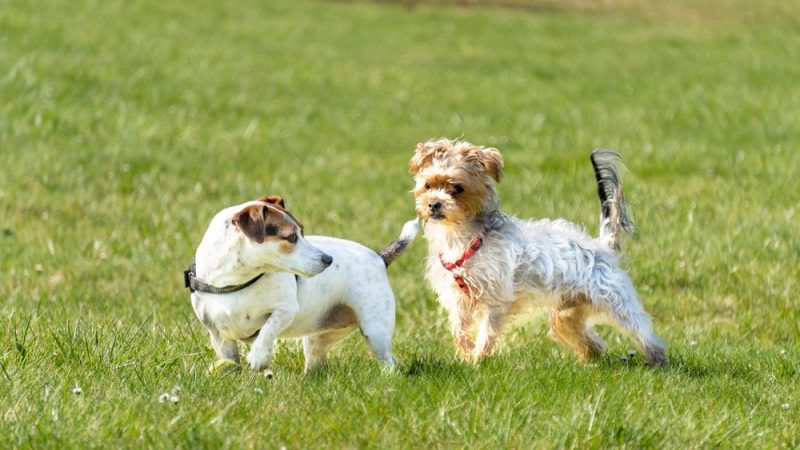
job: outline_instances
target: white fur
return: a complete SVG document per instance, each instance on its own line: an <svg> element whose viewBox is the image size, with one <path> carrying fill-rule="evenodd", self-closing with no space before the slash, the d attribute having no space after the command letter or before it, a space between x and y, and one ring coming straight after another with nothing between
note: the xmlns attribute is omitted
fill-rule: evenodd
<svg viewBox="0 0 800 450"><path fill-rule="evenodd" d="M586 295L591 303L593 315L588 322L610 321L632 336L643 349L663 345L653 332L650 318L644 311L628 274L620 268L618 255L598 240L592 238L576 225L565 220L549 220L525 221L506 216L498 211L488 220L490 228L479 251L464 263L462 275L467 282L474 305L481 310L483 320L479 326L474 352L476 357L491 351L492 340L508 323L489 323L493 309L497 319L504 318L512 305L517 304L514 316L540 308L557 309L562 298L574 292ZM452 321L459 319L459 309L472 308L472 303L454 282L453 275L442 266L438 255L449 261L457 259L464 251L478 232L478 227L466 228L462 234L453 233L453 228L429 221L425 228L425 236L429 243L427 275L445 308L449 310ZM464 324L453 323L454 330Z"/></svg>
<svg viewBox="0 0 800 450"><path fill-rule="evenodd" d="M309 370L325 362L328 348L359 327L379 362L389 366L396 365L392 353L392 337L395 325L395 299L389 283L384 262L377 253L355 242L323 236L300 237L294 251L286 256L270 248L269 240L260 245L237 232L231 222L232 215L248 206L262 202L248 202L220 211L212 221L196 253L196 277L216 286L241 284L264 272L264 276L251 286L239 291L227 294L191 293L192 305L197 316L209 331L212 344L218 356L239 362L237 341L246 341L258 332L247 357L250 367L255 370L266 369L270 364L274 350L274 341L278 338L302 338L306 358L305 369ZM341 305L355 312L356 321L334 329L320 327L327 314ZM334 260L328 269L320 261L324 254L330 255Z"/></svg>

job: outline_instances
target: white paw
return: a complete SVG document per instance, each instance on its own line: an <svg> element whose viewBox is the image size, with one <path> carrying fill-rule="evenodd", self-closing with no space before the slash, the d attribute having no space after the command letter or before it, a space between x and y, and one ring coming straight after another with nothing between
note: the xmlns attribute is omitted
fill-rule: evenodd
<svg viewBox="0 0 800 450"><path fill-rule="evenodd" d="M247 356L247 360L249 365L251 369L256 371L268 368L272 358L272 348L252 348Z"/></svg>
<svg viewBox="0 0 800 450"><path fill-rule="evenodd" d="M390 375L396 375L400 373L399 369L394 358L390 358L389 360L380 362L381 369L382 373Z"/></svg>

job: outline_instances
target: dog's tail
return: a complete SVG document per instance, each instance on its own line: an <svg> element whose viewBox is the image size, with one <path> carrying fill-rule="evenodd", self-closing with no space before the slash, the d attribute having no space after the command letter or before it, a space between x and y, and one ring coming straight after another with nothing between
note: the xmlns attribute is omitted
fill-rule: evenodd
<svg viewBox="0 0 800 450"><path fill-rule="evenodd" d="M615 152L603 149L595 149L590 156L598 185L598 193L601 203L600 239L610 248L616 251L620 250L620 237L622 231L633 232L634 226L627 212L625 199L622 188L622 184L619 178L617 164L622 158Z"/></svg>
<svg viewBox="0 0 800 450"><path fill-rule="evenodd" d="M399 256L404 252L415 237L419 229L418 221L415 219L405 223L398 239L392 242L378 253L382 258L387 267Z"/></svg>

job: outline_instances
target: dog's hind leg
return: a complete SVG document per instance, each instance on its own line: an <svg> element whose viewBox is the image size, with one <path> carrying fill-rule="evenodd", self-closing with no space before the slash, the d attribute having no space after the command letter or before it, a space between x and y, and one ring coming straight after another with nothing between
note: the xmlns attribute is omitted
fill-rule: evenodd
<svg viewBox="0 0 800 450"><path fill-rule="evenodd" d="M309 336L303 337L303 346L305 358L305 372L307 373L326 364L327 362L327 353L332 346L350 334L351 334L355 327L329 330Z"/></svg>
<svg viewBox="0 0 800 450"><path fill-rule="evenodd" d="M653 366L666 366L668 361L666 347L663 341L654 333L651 318L644 310L629 278L625 275L620 277L621 282L616 286L612 286L605 301L595 305L604 311L613 324L630 337L641 348L646 363Z"/></svg>
<svg viewBox="0 0 800 450"><path fill-rule="evenodd" d="M396 362L392 354L392 343L393 327L386 327L379 324L369 323L371 324L363 324L361 330L371 350L380 363L387 369L395 368Z"/></svg>
<svg viewBox="0 0 800 450"><path fill-rule="evenodd" d="M377 296L373 295L372 299L373 305L383 305L377 310L363 308L357 312L359 325L362 334L365 338L371 350L380 363L387 369L394 369L396 362L392 353L392 341L395 325L394 297L389 288L387 287L388 292L383 295Z"/></svg>
<svg viewBox="0 0 800 450"><path fill-rule="evenodd" d="M602 355L606 347L602 340L586 322L591 312L591 306L583 295L568 295L563 298L557 309L551 310L549 318L550 330L549 334L552 339L570 346L581 360L590 361Z"/></svg>

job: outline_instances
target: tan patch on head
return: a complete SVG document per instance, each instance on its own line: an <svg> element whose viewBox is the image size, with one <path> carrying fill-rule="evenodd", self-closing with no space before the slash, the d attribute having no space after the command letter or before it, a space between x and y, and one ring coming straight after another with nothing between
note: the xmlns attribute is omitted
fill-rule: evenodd
<svg viewBox="0 0 800 450"><path fill-rule="evenodd" d="M260 198L259 201L272 204L279 207L284 210L286 209L285 202L282 197L275 195L271 195Z"/></svg>
<svg viewBox="0 0 800 450"><path fill-rule="evenodd" d="M300 228L300 233L304 236L304 228L302 224L296 218L286 207L285 200L281 196L275 195L269 195L263 197L257 200L263 202L268 203L277 208L288 215L293 220L297 223Z"/></svg>
<svg viewBox="0 0 800 450"><path fill-rule="evenodd" d="M294 243L286 239L302 231L302 228L287 211L272 205L256 204L245 207L233 216L232 223L247 237L255 242L261 244L266 240L281 241L280 251L290 254L294 247Z"/></svg>
<svg viewBox="0 0 800 450"><path fill-rule="evenodd" d="M439 139L417 144L415 155L410 159L409 172L416 175L424 169L432 165L437 165L443 167L449 167L460 164L467 166L472 166L470 171L479 171L499 182L502 176L503 162L502 156L497 149L477 146L465 141Z"/></svg>
<svg viewBox="0 0 800 450"><path fill-rule="evenodd" d="M235 214L232 219L232 223L246 236L257 243L263 243L265 236L266 219L268 207L264 205L251 205L244 208Z"/></svg>
<svg viewBox="0 0 800 450"><path fill-rule="evenodd" d="M340 329L349 328L357 324L358 319L354 311L349 306L338 304L325 313L319 324L319 329L323 330Z"/></svg>
<svg viewBox="0 0 800 450"><path fill-rule="evenodd" d="M441 212L444 217L443 222L461 223L475 216L496 201L494 183L501 178L503 164L501 155L496 149L479 147L466 142L443 139L418 145L415 156L411 160L410 171L416 175L416 186L413 192L416 198L416 206L418 214L424 221L432 218L430 205L436 202L442 203Z"/></svg>

